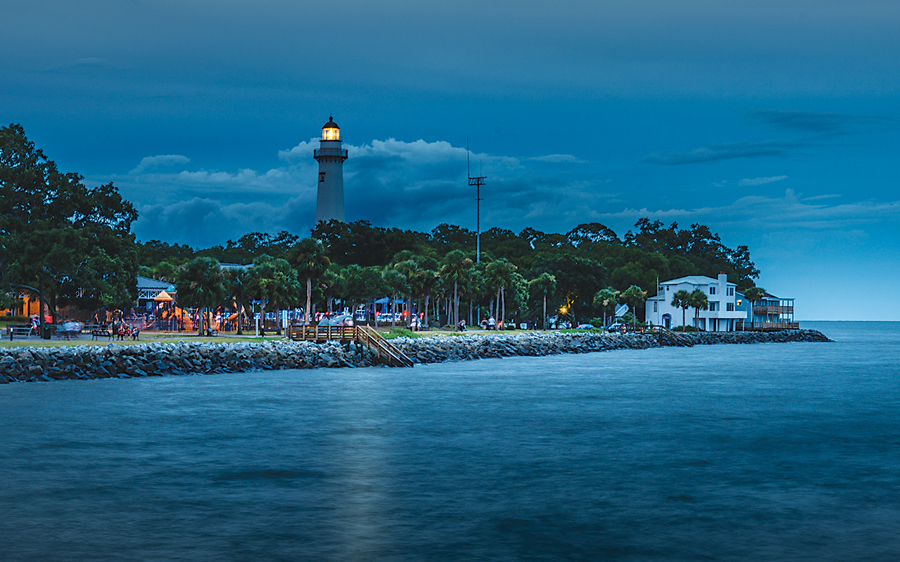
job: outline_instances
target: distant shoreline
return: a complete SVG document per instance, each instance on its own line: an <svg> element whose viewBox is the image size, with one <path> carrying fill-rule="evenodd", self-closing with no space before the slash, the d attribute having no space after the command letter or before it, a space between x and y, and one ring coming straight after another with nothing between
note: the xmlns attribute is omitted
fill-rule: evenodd
<svg viewBox="0 0 900 562"><path fill-rule="evenodd" d="M41 347L0 348L0 383L53 381L71 379L125 378L174 375L228 373L284 369L307 369L323 367L363 367L379 365L377 356L367 349L351 345L345 347L335 342L323 344L285 341L222 343L193 343L181 341L177 343L150 343L122 346L111 343L105 346ZM396 338L391 342L418 364L519 356L537 356L676 346L802 342L828 342L828 338L816 330L789 330L776 332L706 332L671 335L667 334L530 333L510 335L497 334L492 337L461 336L448 337Z"/></svg>

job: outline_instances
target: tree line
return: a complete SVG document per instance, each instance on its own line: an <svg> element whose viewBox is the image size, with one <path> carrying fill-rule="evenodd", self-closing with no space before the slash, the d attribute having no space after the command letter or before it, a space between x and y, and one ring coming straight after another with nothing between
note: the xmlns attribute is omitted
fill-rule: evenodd
<svg viewBox="0 0 900 562"><path fill-rule="evenodd" d="M531 318L538 322L559 312L576 322L608 317L621 301L637 312L648 295L656 294L656 282L687 275L726 272L740 289L752 286L759 274L745 245L730 249L707 227L696 223L685 229L644 218L622 236L600 223L582 224L562 235L526 228L518 233L495 227L480 234L481 256L475 256L476 233L456 225L442 224L428 232L376 226L366 221L319 223L306 239L285 231L275 234L254 232L204 250L160 241L137 242L130 229L138 214L112 184L88 188L79 174L64 174L29 141L20 125L0 128L0 280L10 290L1 298L12 302L22 291L36 296L54 313L60 306L92 311L102 306L125 308L136 303L136 274L177 283L179 303L190 306L239 308L250 300L260 301L265 310L331 308L336 299L351 309L385 296L404 301L407 314L415 310L451 323L479 321L478 312L499 320ZM253 264L251 269L221 267L220 263Z"/></svg>

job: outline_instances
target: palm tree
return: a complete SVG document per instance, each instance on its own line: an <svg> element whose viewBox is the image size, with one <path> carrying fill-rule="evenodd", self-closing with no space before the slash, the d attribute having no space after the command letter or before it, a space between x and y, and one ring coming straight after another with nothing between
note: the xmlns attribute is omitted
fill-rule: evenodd
<svg viewBox="0 0 900 562"><path fill-rule="evenodd" d="M762 299L766 292L765 289L758 287L752 287L743 292L746 299L750 304L749 308L751 321L751 328L754 328L754 303Z"/></svg>
<svg viewBox="0 0 900 562"><path fill-rule="evenodd" d="M415 282L415 277L419 269L417 261L412 258L394 264L393 268L405 277L405 282L406 299L405 310L408 320L412 320L413 308L412 309L413 299L413 295L416 291Z"/></svg>
<svg viewBox="0 0 900 562"><path fill-rule="evenodd" d="M607 326L607 312L615 312L615 306L618 301L618 292L610 288L602 289L595 294L593 301L593 306L602 310L604 317L604 326Z"/></svg>
<svg viewBox="0 0 900 562"><path fill-rule="evenodd" d="M543 303L542 325L542 329L546 330L547 308L547 296L556 291L556 277L546 272L529 282L529 289L534 294L541 294Z"/></svg>
<svg viewBox="0 0 900 562"><path fill-rule="evenodd" d="M686 331L686 309L692 306L692 302L691 293L685 290L680 290L675 293L671 302L672 306L683 309L682 331Z"/></svg>
<svg viewBox="0 0 900 562"><path fill-rule="evenodd" d="M440 275L443 280L448 283L452 282L453 286L453 324L458 326L459 320L459 298L458 283L466 279L468 269L472 267L473 263L462 250L455 250L450 252L445 256L443 265L440 271Z"/></svg>
<svg viewBox="0 0 900 562"><path fill-rule="evenodd" d="M513 282L513 273L517 268L503 257L488 264L485 269L486 278L488 283L492 288L496 286L497 308L497 312L496 317L499 322L498 327L504 323L505 317L506 302L505 295L506 289L512 286Z"/></svg>
<svg viewBox="0 0 900 562"><path fill-rule="evenodd" d="M326 302L326 309L330 315L333 310L333 301L336 298L342 302L342 307L345 306L346 294L348 279L344 269L336 264L332 263L323 274L321 278L321 284L324 291Z"/></svg>
<svg viewBox="0 0 900 562"><path fill-rule="evenodd" d="M302 240L293 247L289 254L289 260L300 276L306 280L306 296L305 321L308 326L311 320L310 316L312 289L312 281L322 276L331 262L325 254L324 245L319 241L312 238L307 238Z"/></svg>
<svg viewBox="0 0 900 562"><path fill-rule="evenodd" d="M281 323L279 320L279 313L282 308L295 305L302 291L302 287L298 277L297 273L286 260L279 258L272 260L273 277L273 282L270 288L271 290L267 297L276 314L276 334L281 335Z"/></svg>
<svg viewBox="0 0 900 562"><path fill-rule="evenodd" d="M183 304L201 309L198 335L202 335L204 331L204 313L203 309L217 306L225 297L225 283L224 275L217 259L206 257L201 257L190 261L178 272L176 282L179 301Z"/></svg>
<svg viewBox="0 0 900 562"><path fill-rule="evenodd" d="M236 335L242 335L242 325L243 305L248 277L246 271L242 268L226 269L224 272L227 291L234 301L237 314L237 328Z"/></svg>
<svg viewBox="0 0 900 562"><path fill-rule="evenodd" d="M690 295L690 306L695 309L695 314L694 325L695 329L698 329L699 312L701 309L706 310L708 307L708 296L699 288L693 291Z"/></svg>
<svg viewBox="0 0 900 562"><path fill-rule="evenodd" d="M424 303L423 312L424 310L423 326L428 327L430 326L428 319L428 310L429 302L437 287L439 282L439 277L438 272L430 269L419 269L411 282L414 286L418 295L424 299Z"/></svg>
<svg viewBox="0 0 900 562"><path fill-rule="evenodd" d="M265 313L268 300L266 296L270 291L269 285L273 284L271 269L265 265L273 259L271 256L265 254L254 259L253 266L248 270L246 282L246 287L247 295L260 302L260 323L265 331Z"/></svg>
<svg viewBox="0 0 900 562"><path fill-rule="evenodd" d="M382 277L385 283L392 292L391 311L391 326L393 331L396 325L396 316L394 308L397 298L398 293L403 295L408 289L408 285L407 278L401 273L395 269L391 268L387 268L383 273Z"/></svg>
<svg viewBox="0 0 900 562"><path fill-rule="evenodd" d="M632 308L633 313L632 315L634 320L633 327L637 321L637 307L645 302L647 294L647 292L642 290L638 285L632 285L620 295L620 298Z"/></svg>

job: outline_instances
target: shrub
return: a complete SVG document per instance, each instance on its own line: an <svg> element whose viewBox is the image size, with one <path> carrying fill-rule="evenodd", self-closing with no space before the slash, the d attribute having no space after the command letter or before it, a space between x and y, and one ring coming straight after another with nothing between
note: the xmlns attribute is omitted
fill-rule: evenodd
<svg viewBox="0 0 900 562"><path fill-rule="evenodd" d="M0 321L7 323L30 323L31 319L29 316L11 315L9 316L0 316Z"/></svg>
<svg viewBox="0 0 900 562"><path fill-rule="evenodd" d="M382 336L386 339L392 339L400 337L417 338L422 336L419 335L406 328L397 327Z"/></svg>

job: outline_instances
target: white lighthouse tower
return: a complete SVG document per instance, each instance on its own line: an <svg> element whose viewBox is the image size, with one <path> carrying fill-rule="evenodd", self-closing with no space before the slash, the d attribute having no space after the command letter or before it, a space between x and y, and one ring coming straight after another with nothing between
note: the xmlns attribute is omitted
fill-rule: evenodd
<svg viewBox="0 0 900 562"><path fill-rule="evenodd" d="M316 223L325 222L332 220L345 221L342 165L348 156L347 150L341 148L340 129L329 115L329 120L323 127L320 148L314 151L314 157L319 163L316 217Z"/></svg>

